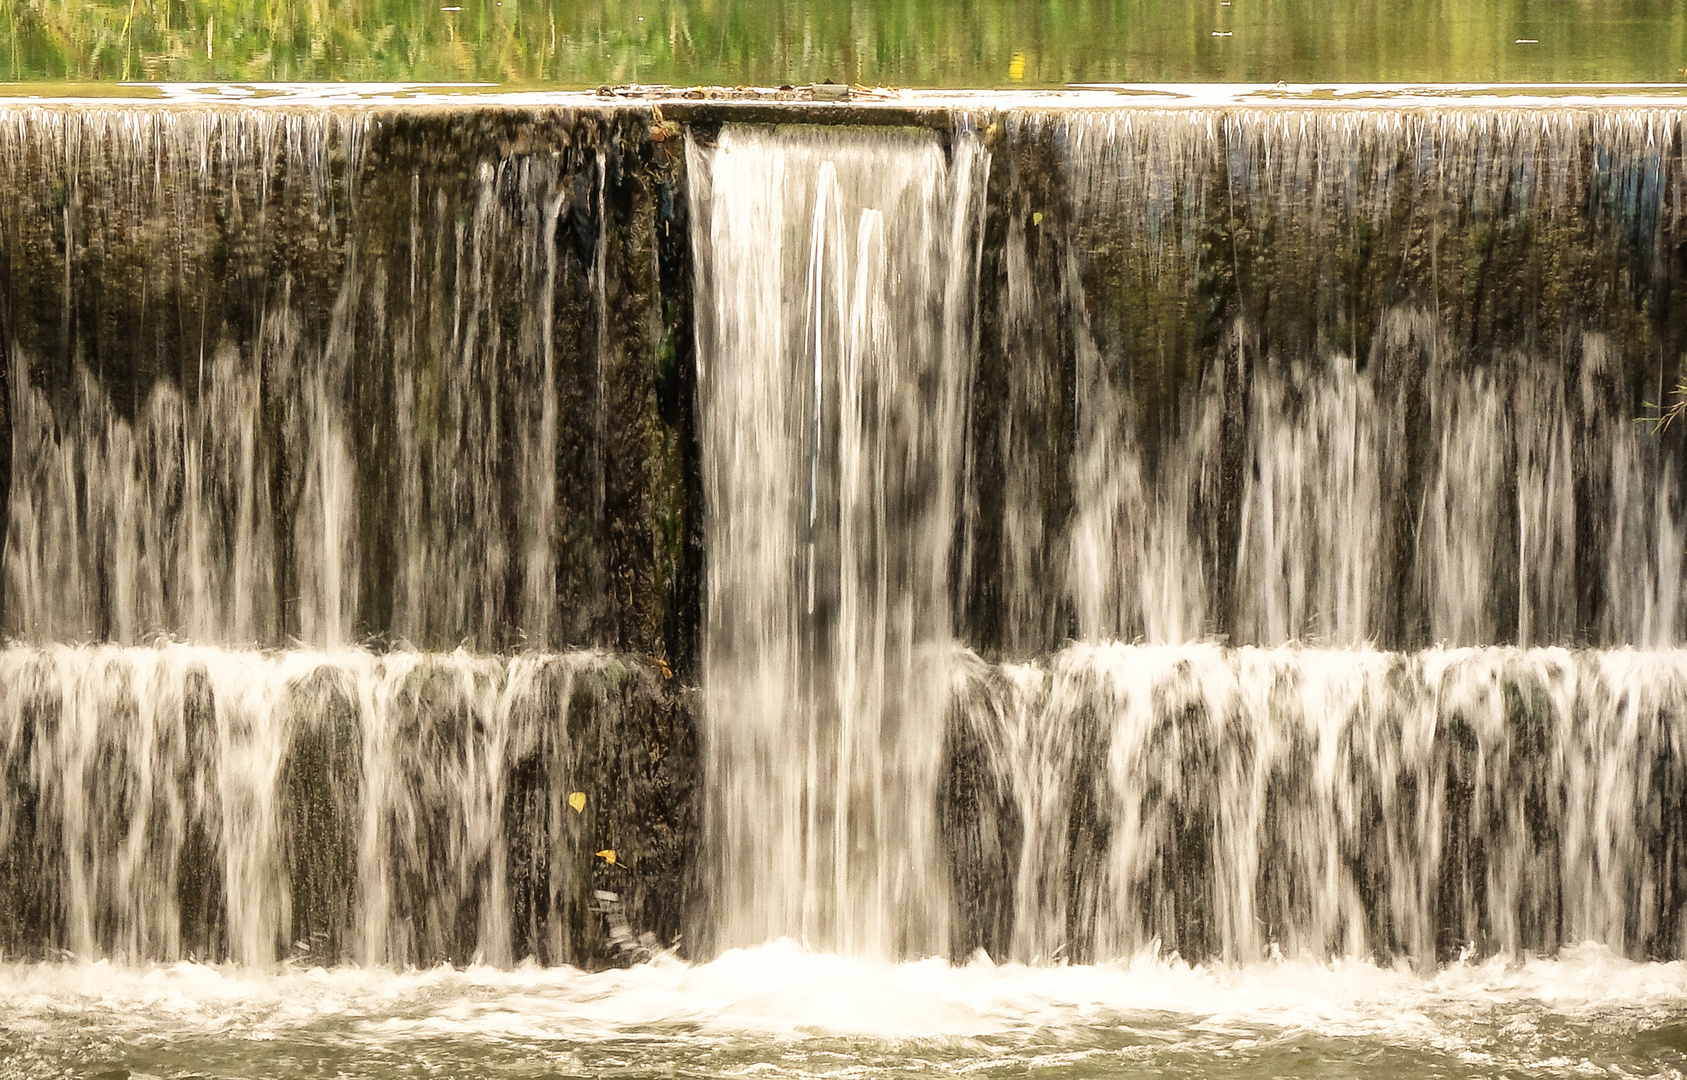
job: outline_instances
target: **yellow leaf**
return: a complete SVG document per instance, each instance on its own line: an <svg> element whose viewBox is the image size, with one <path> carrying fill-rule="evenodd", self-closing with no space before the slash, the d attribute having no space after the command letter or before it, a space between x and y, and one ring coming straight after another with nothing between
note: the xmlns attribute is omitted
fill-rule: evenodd
<svg viewBox="0 0 1687 1080"><path fill-rule="evenodd" d="M609 865L617 865L617 856L614 849L605 849L595 853L597 857L603 858Z"/></svg>
<svg viewBox="0 0 1687 1080"><path fill-rule="evenodd" d="M588 798L584 792L576 791L570 794L568 798L568 805L577 813L583 813Z"/></svg>

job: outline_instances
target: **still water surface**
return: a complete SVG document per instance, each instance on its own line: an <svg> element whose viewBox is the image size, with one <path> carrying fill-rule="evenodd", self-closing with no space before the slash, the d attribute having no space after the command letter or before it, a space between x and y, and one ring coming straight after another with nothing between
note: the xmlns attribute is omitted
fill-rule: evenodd
<svg viewBox="0 0 1687 1080"><path fill-rule="evenodd" d="M328 4L288 0L16 0L0 18L0 79L16 82L202 81L474 81L524 87L589 87L605 83L773 85L831 80L910 87L1054 86L1085 82L1672 82L1687 78L1687 6L1672 0L1190 0L856 0L343 0Z"/></svg>
<svg viewBox="0 0 1687 1080"><path fill-rule="evenodd" d="M80 963L0 966L0 1077L81 1076L216 1077L568 1077L1235 1076L1680 1076L1687 1065L1687 966L1627 962L1596 946L1572 947L1556 960L1455 964L1427 976L1356 961L1195 968L1150 957L1098 966L951 965L941 959L893 966L812 954L784 943L728 953L703 966L665 959L626 970L587 974L571 969L283 970L268 973L188 964L140 968Z"/></svg>

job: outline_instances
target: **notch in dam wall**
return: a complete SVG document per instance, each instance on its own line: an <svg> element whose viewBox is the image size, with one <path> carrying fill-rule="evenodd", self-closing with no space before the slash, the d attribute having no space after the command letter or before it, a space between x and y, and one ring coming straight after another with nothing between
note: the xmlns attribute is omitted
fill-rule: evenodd
<svg viewBox="0 0 1687 1080"><path fill-rule="evenodd" d="M1134 103L1101 94L834 106L505 97L478 104L7 104L0 111L0 315L8 473L0 667L0 878L5 952L373 961L614 962L680 942L690 956L785 935L843 953L1104 959L1155 946L1192 958L1545 952L1589 938L1642 957L1684 953L1684 427L1635 423L1672 394L1687 354L1683 108L1660 102Z"/></svg>

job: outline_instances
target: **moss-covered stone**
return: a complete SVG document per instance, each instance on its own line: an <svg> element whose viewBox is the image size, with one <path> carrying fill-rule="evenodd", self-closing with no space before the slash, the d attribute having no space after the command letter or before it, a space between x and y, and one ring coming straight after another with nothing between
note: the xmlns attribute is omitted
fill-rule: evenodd
<svg viewBox="0 0 1687 1080"><path fill-rule="evenodd" d="M358 853L363 797L363 732L356 702L331 669L323 668L290 687L286 714L296 721L278 778L281 825L282 861L290 892L290 921L283 924L277 947L282 956L303 955L328 964L352 955L353 933L359 911Z"/></svg>
<svg viewBox="0 0 1687 1080"><path fill-rule="evenodd" d="M684 946L697 901L695 881L699 839L695 691L685 688L659 660L616 660L585 666L567 658L549 664L540 675L525 721L530 728L510 766L504 821L514 956L591 967L628 962L661 949ZM569 802L575 792L584 798L578 809Z"/></svg>

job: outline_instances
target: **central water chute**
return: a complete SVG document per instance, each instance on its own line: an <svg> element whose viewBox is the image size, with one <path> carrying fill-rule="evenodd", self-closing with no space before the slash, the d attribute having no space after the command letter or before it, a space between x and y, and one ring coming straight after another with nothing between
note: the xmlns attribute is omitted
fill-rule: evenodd
<svg viewBox="0 0 1687 1080"><path fill-rule="evenodd" d="M842 951L898 956L946 949L949 899L936 830L936 779L946 708L942 688L953 645L948 583L960 493L959 470L985 155L976 139L962 134L945 147L934 133L727 127L711 147L694 143L690 157L698 264L700 400L709 559L705 653L708 837L715 859L719 945L742 945L785 935Z"/></svg>

